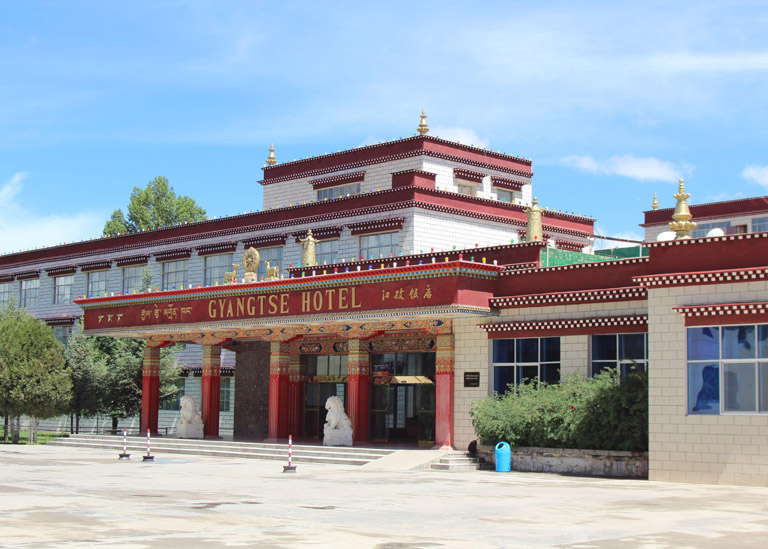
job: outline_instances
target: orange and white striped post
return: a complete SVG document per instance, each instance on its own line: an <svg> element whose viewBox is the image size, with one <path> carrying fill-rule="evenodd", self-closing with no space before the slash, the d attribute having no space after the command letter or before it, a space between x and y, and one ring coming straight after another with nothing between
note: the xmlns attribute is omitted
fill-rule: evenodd
<svg viewBox="0 0 768 549"><path fill-rule="evenodd" d="M283 466L283 473L296 473L296 466L292 466L292 435L289 435L288 440L288 465Z"/></svg>
<svg viewBox="0 0 768 549"><path fill-rule="evenodd" d="M122 453L118 455L120 460L128 460L130 459L130 455L127 451L127 430L125 427L123 430L123 444Z"/></svg>
<svg viewBox="0 0 768 549"><path fill-rule="evenodd" d="M147 432L147 454L143 457L143 461L154 461L154 456L151 455L150 448L150 430L148 427Z"/></svg>

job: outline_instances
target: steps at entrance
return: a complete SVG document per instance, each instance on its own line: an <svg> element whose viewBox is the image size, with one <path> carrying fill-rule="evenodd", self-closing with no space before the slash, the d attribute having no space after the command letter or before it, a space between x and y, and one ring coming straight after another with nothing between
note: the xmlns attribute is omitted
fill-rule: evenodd
<svg viewBox="0 0 768 549"><path fill-rule="evenodd" d="M474 456L466 452L463 453L458 452L447 454L441 457L438 461L431 464L431 469L436 470L458 471L479 470L483 470L492 469L491 465L487 463L483 457Z"/></svg>
<svg viewBox="0 0 768 549"><path fill-rule="evenodd" d="M151 453L156 456L164 454L182 454L277 460L287 462L287 444L252 443L154 437L151 441ZM306 463L344 465L364 465L385 456L392 454L395 450L347 447L332 447L294 444L292 448L292 463ZM102 449L118 454L122 452L123 436L77 434L54 439L47 444L53 445ZM146 453L146 437L127 437L127 452L137 458Z"/></svg>

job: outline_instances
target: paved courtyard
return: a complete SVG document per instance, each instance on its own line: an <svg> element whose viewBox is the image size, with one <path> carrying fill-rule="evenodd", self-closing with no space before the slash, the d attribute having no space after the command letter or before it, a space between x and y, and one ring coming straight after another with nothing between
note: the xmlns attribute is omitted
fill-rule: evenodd
<svg viewBox="0 0 768 549"><path fill-rule="evenodd" d="M577 478L538 474L481 472L392 471L350 467L299 464L297 475L282 474L282 462L158 455L156 463L120 462L113 452L59 447L2 445L0 453L0 546L12 548L100 546L126 548L161 547L353 547L357 548L610 547L768 547L768 488L687 485L633 481Z"/></svg>

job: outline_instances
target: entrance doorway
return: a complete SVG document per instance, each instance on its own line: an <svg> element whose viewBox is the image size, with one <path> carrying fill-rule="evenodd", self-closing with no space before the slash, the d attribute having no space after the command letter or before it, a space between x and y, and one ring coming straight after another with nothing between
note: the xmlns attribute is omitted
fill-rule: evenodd
<svg viewBox="0 0 768 549"><path fill-rule="evenodd" d="M415 352L413 353L388 353L371 355L371 382L370 419L371 441L378 442L418 443L424 445L433 445L435 438L435 352Z"/></svg>
<svg viewBox="0 0 768 549"><path fill-rule="evenodd" d="M300 361L302 373L306 380L305 391L303 421L303 434L306 439L322 439L326 415L325 403L330 396L338 396L344 404L344 409L348 411L347 394L348 355L301 355Z"/></svg>

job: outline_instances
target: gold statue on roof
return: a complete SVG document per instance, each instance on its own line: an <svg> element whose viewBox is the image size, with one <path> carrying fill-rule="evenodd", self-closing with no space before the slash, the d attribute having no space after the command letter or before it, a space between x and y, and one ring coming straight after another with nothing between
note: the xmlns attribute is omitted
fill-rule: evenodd
<svg viewBox="0 0 768 549"><path fill-rule="evenodd" d="M312 266L316 264L316 256L315 252L317 240L313 237L311 228L307 233L306 237L300 240L303 246L302 263L303 266Z"/></svg>
<svg viewBox="0 0 768 549"><path fill-rule="evenodd" d="M538 205L538 201L535 196L531 206L524 211L528 216L528 220L526 232L526 242L543 241L542 215L543 209Z"/></svg>
<svg viewBox="0 0 768 549"><path fill-rule="evenodd" d="M420 117L420 122L417 128L418 134L424 135L429 132L429 128L426 121L427 117L423 108Z"/></svg>
<svg viewBox="0 0 768 549"><path fill-rule="evenodd" d="M657 195L655 192L654 194L652 206L653 211L654 210L658 210L660 206L659 205Z"/></svg>
<svg viewBox="0 0 768 549"><path fill-rule="evenodd" d="M266 159L266 164L270 166L277 164L277 161L274 153L275 151L274 145L272 142L269 149L269 154L267 160Z"/></svg>
<svg viewBox="0 0 768 549"><path fill-rule="evenodd" d="M692 217L686 200L691 196L685 190L684 185L684 181L681 177L679 181L679 189L677 194L673 195L677 202L674 213L672 217L674 221L669 223L669 228L677 234L676 239L691 239L690 233L696 228L697 223L690 221Z"/></svg>
<svg viewBox="0 0 768 549"><path fill-rule="evenodd" d="M258 251L255 248L251 247L245 251L242 261L242 265L245 271L244 276L243 274L246 283L258 280L257 279L257 272L260 262L260 256Z"/></svg>

